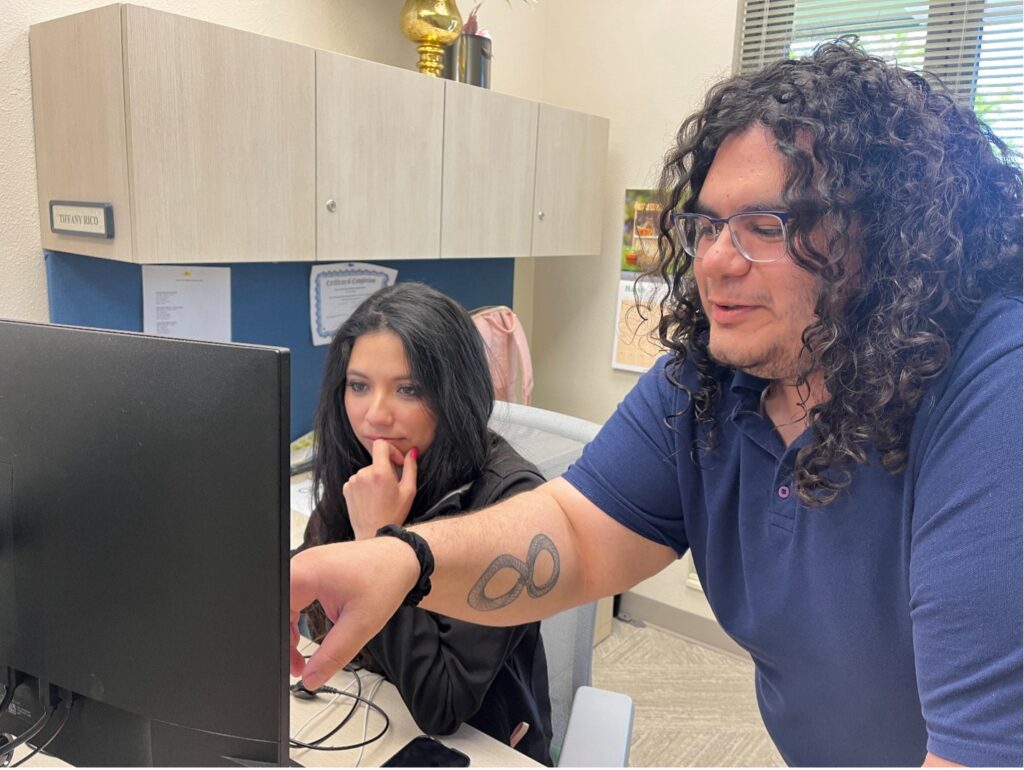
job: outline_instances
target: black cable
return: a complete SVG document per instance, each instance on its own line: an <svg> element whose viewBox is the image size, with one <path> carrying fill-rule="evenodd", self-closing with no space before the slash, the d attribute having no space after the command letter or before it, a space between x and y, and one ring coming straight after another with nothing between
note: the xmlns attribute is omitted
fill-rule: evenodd
<svg viewBox="0 0 1024 770"><path fill-rule="evenodd" d="M294 739L290 740L292 748L304 748L319 751L339 751L357 749L375 742L381 739L389 729L390 721L386 713L383 709L372 701L352 693L342 692L340 694L353 699L366 705L379 713L383 718L385 723L383 729L376 735L364 741L353 744L341 746L332 746L328 747L305 743Z"/></svg>
<svg viewBox="0 0 1024 770"><path fill-rule="evenodd" d="M12 756L15 749L26 743L33 738L46 727L50 720L56 712L53 708L51 710L44 712L37 722L19 736L13 740L0 746L0 757L10 754Z"/></svg>
<svg viewBox="0 0 1024 770"><path fill-rule="evenodd" d="M326 735L307 742L311 745L319 745L332 736L343 727L348 724L355 715L355 711L359 708L359 701L355 699L352 703L352 707L337 726ZM358 669L350 669L346 666L345 670L355 678L355 697L357 698L362 695L362 679L359 675ZM351 693L324 685L315 692L325 692L337 695L351 695ZM292 740L298 741L298 738L292 738Z"/></svg>
<svg viewBox="0 0 1024 770"><path fill-rule="evenodd" d="M321 691L353 699L354 703L349 712L335 728L322 737L307 743L290 737L290 744L292 748L302 748L319 751L337 751L357 749L380 740L386 733L390 726L390 720L385 711L378 705L362 696L362 681L356 668L346 669L355 677L357 684L357 692L353 693L326 686L319 688L318 692ZM364 741L350 745L325 747L320 744L334 735L349 722L357 710L359 703L364 703L382 716L384 720L384 727L377 735Z"/></svg>
<svg viewBox="0 0 1024 770"><path fill-rule="evenodd" d="M29 754L10 767L14 768L19 767L38 753L43 752L48 745L61 733L70 718L71 710L71 700L66 700L62 703L64 714L62 720L53 733L46 741L37 747Z"/></svg>
<svg viewBox="0 0 1024 770"><path fill-rule="evenodd" d="M345 669L351 672L355 678L357 686L356 699L347 715L343 718L337 726L328 733L320 738L308 742L311 746L316 746L322 743L331 737L344 727L353 717L359 705L359 699L362 694L362 682L357 670L353 669ZM316 692L323 692L338 695L346 695L351 696L352 694L326 685L320 687ZM296 742L297 739L290 739Z"/></svg>

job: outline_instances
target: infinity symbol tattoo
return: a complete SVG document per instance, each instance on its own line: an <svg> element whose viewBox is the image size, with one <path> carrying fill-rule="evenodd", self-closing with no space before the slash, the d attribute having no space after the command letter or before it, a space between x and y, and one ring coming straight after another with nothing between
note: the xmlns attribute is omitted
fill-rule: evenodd
<svg viewBox="0 0 1024 770"><path fill-rule="evenodd" d="M467 598L468 605L480 611L496 610L505 607L516 599L525 588L528 594L533 598L538 598L549 592L554 586L559 576L559 557L557 549L551 539L544 534L537 534L530 543L526 563L509 554L500 555L488 567L471 589ZM520 576L516 583L505 593L496 597L488 597L485 592L486 587L496 574L507 567L516 571ZM534 582L534 573L538 557L543 550L551 555L553 563L551 575L545 583L539 585Z"/></svg>

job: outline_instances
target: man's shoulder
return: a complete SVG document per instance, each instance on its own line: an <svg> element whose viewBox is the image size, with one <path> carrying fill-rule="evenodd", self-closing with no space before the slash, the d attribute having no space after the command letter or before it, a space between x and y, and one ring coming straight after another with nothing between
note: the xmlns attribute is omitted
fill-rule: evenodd
<svg viewBox="0 0 1024 770"><path fill-rule="evenodd" d="M960 337L950 366L954 371L977 366L1020 349L1024 340L1024 315L1022 311L1022 299L1020 295L998 295L990 298L981 306Z"/></svg>
<svg viewBox="0 0 1024 770"><path fill-rule="evenodd" d="M1022 332L1022 295L997 295L988 299L979 309L965 331L964 337L980 335L984 338L987 334L993 334L997 336L1006 336L1003 342L1021 344Z"/></svg>
<svg viewBox="0 0 1024 770"><path fill-rule="evenodd" d="M970 412L968 402L982 402L988 406L985 412L999 409L997 402L1011 395L1013 379L1020 380L1021 374L1020 356L1024 334L1024 317L1021 298L1018 294L992 297L983 304L958 338L954 352L947 366L931 385L917 418L918 431L924 429L929 422L952 409L956 413ZM979 387L982 383L995 388L995 397L988 389ZM1019 386L1015 398L1019 399Z"/></svg>

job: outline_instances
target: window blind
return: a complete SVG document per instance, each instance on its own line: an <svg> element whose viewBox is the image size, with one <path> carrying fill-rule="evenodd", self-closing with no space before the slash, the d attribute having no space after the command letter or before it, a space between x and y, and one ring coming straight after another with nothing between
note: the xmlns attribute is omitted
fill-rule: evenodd
<svg viewBox="0 0 1024 770"><path fill-rule="evenodd" d="M885 0L742 0L735 69L740 72L750 72L777 58L800 56L810 52L818 43L855 33L866 50L909 69L927 70L942 78L959 102L974 109L998 136L1020 152L1024 149L1024 14L1020 0L921 0L917 2Z"/></svg>

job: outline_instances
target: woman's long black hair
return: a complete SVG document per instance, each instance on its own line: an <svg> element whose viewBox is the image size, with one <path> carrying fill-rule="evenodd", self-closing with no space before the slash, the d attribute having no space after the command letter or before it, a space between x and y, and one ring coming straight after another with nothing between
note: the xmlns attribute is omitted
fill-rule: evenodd
<svg viewBox="0 0 1024 770"><path fill-rule="evenodd" d="M692 210L717 151L726 137L761 123L771 132L788 169L782 197L790 213L790 250L797 265L819 277L815 321L803 331L806 367L796 381L805 388L811 371L822 371L831 399L807 411L813 440L798 452L794 477L801 500L813 506L831 502L851 481L851 465L867 462L867 447L875 447L886 470L897 472L905 467L910 427L929 383L948 365L956 340L982 303L995 294L1020 294L1022 275L1022 178L1019 158L969 110L960 106L936 80L883 62L860 49L855 38L822 44L807 58L777 61L754 73L737 75L713 87L700 110L684 122L666 159L660 187L667 196L661 222L661 258L658 271L668 286L659 328L660 342L673 353L670 376L689 358L697 369L698 387L690 392L702 438L694 448L695 459L715 446L715 409L727 371L708 352L709 326L691 270L692 260L671 238L670 217L673 210Z"/></svg>
<svg viewBox="0 0 1024 770"><path fill-rule="evenodd" d="M481 338L466 311L453 300L425 284L406 282L379 290L361 304L335 333L328 354L314 425L316 439L312 481L319 498L307 531L306 546L353 539L353 531L341 487L353 474L370 463L372 458L353 432L344 407L347 368L355 340L364 335L388 330L401 339L413 380L436 423L434 441L419 459L416 494L409 517L422 513L450 491L474 479L484 467L491 444L487 426L493 404L493 386Z"/></svg>

